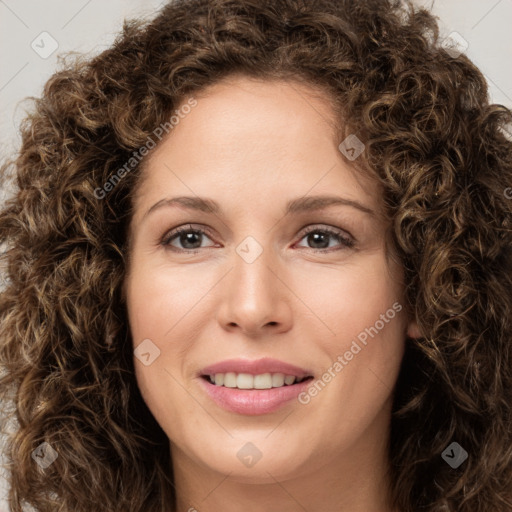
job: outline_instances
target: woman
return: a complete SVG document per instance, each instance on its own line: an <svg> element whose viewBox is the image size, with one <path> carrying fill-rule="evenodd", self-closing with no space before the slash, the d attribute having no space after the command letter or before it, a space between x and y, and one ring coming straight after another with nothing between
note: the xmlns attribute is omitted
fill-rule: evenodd
<svg viewBox="0 0 512 512"><path fill-rule="evenodd" d="M442 48L434 18L426 11L388 1L184 0L168 4L151 23L130 22L112 47L90 61L78 61L52 76L25 127L20 155L12 165L19 190L0 212L0 230L8 281L1 300L2 392L18 420L6 450L11 462L11 508L16 512L27 502L37 510L201 511L342 511L390 512L429 511L485 512L512 510L512 351L512 204L506 192L512 181L512 147L502 130L510 125L511 111L489 103L484 77L464 55Z"/></svg>

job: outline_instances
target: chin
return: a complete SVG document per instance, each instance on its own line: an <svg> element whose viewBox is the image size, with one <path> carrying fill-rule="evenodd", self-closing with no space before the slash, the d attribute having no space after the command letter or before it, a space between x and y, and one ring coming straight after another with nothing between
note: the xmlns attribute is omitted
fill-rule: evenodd
<svg viewBox="0 0 512 512"><path fill-rule="evenodd" d="M283 452L279 458L269 454L268 458L262 457L253 467L245 467L237 460L230 463L219 465L217 460L211 462L215 462L211 469L223 474L228 474L231 481L250 484L274 484L278 481L286 481L298 477L303 473L299 468L290 466L290 458L285 457L287 456Z"/></svg>
<svg viewBox="0 0 512 512"><path fill-rule="evenodd" d="M231 480L243 483L263 484L295 478L311 469L311 453L307 453L304 449L304 436L298 436L295 443L288 436L288 443L284 443L286 436L279 436L276 431L268 435L271 430L267 430L263 434L261 430L257 435L242 435L232 432L235 438L230 438L228 443L225 439L208 439L202 438L204 445L185 450L197 464L212 471L229 476ZM185 446L180 443L181 448ZM216 447L213 451L211 447Z"/></svg>

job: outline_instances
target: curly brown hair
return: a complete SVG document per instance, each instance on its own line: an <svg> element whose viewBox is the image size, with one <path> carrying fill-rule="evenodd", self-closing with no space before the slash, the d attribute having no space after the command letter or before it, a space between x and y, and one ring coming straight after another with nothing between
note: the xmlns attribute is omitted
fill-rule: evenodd
<svg viewBox="0 0 512 512"><path fill-rule="evenodd" d="M3 420L10 474L10 501L13 512L30 503L38 511L165 511L175 502L169 442L142 399L134 376L133 353L122 287L128 264L128 228L141 165L135 165L105 194L102 187L138 151L189 95L235 73L257 78L295 80L320 89L332 102L339 121L339 141L356 132L366 149L353 165L382 183L384 206L391 222L389 238L404 269L407 307L417 320L423 337L408 340L394 398L390 446L393 505L404 511L498 512L512 510L512 200L504 191L512 182L512 145L503 130L511 125L512 111L490 103L484 76L463 53L458 57L443 49L435 16L403 0L179 0L165 5L152 21L128 20L113 45L96 57L70 60L46 82L44 92L23 124L20 154L1 168L4 181L13 176L17 188L0 212L0 242L6 248L1 260L7 279L0 297L0 396L10 415ZM30 455L44 441L59 453L54 463L43 472ZM461 466L453 470L440 455L455 440L470 454Z"/></svg>

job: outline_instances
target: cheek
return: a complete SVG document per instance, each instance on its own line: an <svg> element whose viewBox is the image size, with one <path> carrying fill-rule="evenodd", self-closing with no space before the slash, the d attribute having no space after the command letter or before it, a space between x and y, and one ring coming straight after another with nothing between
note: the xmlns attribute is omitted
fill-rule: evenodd
<svg viewBox="0 0 512 512"><path fill-rule="evenodd" d="M405 335L401 289L396 280L396 276L391 275L384 257L376 256L365 260L367 264L340 271L335 279L316 279L318 293L309 296L323 321L329 330L322 328L323 335L311 331L311 338L317 343L312 352L322 356L322 374L302 399L311 412L329 410L323 421L332 434L332 443L355 442L357 433L367 428L386 404L395 385L403 355ZM304 324L305 329L311 328Z"/></svg>
<svg viewBox="0 0 512 512"><path fill-rule="evenodd" d="M164 343L164 339L168 338L174 329L179 329L179 322L192 311L206 290L206 282L202 287L199 279L191 280L190 272L179 269L172 271L161 266L144 267L142 264L132 276L127 280L127 301L130 326L135 345L145 338L152 338L157 343Z"/></svg>
<svg viewBox="0 0 512 512"><path fill-rule="evenodd" d="M402 317L398 313L401 308L402 292L400 287L397 283L396 276L391 275L384 257L380 253L365 258L364 264L360 264L338 269L329 269L329 272L318 273L306 281L302 280L302 289L300 293L308 298L308 304L323 322L326 328L325 332L331 335L325 337L326 341L331 340L332 348L338 348L347 341L355 337L378 322L377 327L382 327L381 314L386 317L385 327L382 333L391 331L400 332L403 327ZM394 303L399 304L393 308Z"/></svg>
<svg viewBox="0 0 512 512"><path fill-rule="evenodd" d="M170 437L173 431L185 428L181 423L194 420L197 406L180 382L184 353L192 347L197 325L187 322L187 316L197 301L201 291L191 285L190 280L185 278L184 273L176 272L172 273L156 266L149 269L140 264L135 273L128 278L126 285L128 316L135 351L150 339L149 351L151 355L150 364L146 365L135 356L134 360L135 376L141 395L157 421ZM153 358L153 352L158 355Z"/></svg>
<svg viewBox="0 0 512 512"><path fill-rule="evenodd" d="M397 281L397 276L391 274L386 261L382 254L366 259L365 264L339 273L336 279L325 280L322 287L318 287L319 292L315 294L317 302L315 307L329 330L324 329L327 335L314 337L328 360L325 370L335 374L338 377L333 379L331 400L349 396L357 397L357 402L364 405L368 414L378 408L387 395L388 391L394 387L403 355L405 336L405 321L403 313L402 290ZM326 379L330 379L329 375L324 374ZM337 361L336 368L331 367Z"/></svg>
<svg viewBox="0 0 512 512"><path fill-rule="evenodd" d="M147 366L135 357L134 362L136 377L141 394L157 419L166 424L169 415L174 416L177 411L193 413L194 405L178 383L187 372L186 362L207 322L211 321L211 314L206 310L208 303L205 296L215 283L215 276L192 269L192 267L174 268L156 263L146 263L141 257L138 261L134 258L133 262L135 271L126 279L126 294L129 324L135 351L148 340L158 356Z"/></svg>

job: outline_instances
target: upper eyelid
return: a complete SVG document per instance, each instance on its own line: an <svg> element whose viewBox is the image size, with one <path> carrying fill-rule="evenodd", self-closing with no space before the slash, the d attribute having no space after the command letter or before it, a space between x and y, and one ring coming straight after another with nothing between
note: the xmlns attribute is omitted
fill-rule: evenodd
<svg viewBox="0 0 512 512"><path fill-rule="evenodd" d="M351 233L345 229L325 224L311 224L302 228L301 233L307 234L311 231L325 231L329 232L334 231L337 235L343 236L343 233L347 234L351 239L355 240Z"/></svg>

